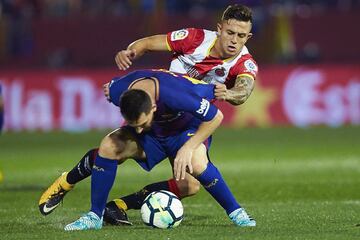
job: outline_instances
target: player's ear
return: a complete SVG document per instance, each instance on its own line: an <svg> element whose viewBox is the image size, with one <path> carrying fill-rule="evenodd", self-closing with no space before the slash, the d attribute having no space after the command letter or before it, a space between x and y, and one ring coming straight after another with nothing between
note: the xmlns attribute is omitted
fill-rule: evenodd
<svg viewBox="0 0 360 240"><path fill-rule="evenodd" d="M157 105L156 104L152 104L152 106L151 110L154 112L156 112L157 108Z"/></svg>
<svg viewBox="0 0 360 240"><path fill-rule="evenodd" d="M222 28L222 24L221 23L217 23L217 33L220 34Z"/></svg>
<svg viewBox="0 0 360 240"><path fill-rule="evenodd" d="M247 38L247 40L251 38L253 35L251 32L249 32Z"/></svg>

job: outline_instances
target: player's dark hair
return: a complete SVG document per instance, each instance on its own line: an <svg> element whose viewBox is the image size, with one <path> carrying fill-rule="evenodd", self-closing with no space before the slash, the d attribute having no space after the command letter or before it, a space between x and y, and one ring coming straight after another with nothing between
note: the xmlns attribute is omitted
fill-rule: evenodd
<svg viewBox="0 0 360 240"><path fill-rule="evenodd" d="M227 7L227 8L223 13L221 20L224 20L235 19L239 21L243 21L246 22L250 21L252 24L252 11L249 7L242 5L235 4Z"/></svg>
<svg viewBox="0 0 360 240"><path fill-rule="evenodd" d="M137 121L142 113L148 114L150 112L152 105L150 97L145 91L138 89L131 89L126 91L122 94L120 98L119 105L121 113L125 119L125 120L130 122L135 121Z"/></svg>

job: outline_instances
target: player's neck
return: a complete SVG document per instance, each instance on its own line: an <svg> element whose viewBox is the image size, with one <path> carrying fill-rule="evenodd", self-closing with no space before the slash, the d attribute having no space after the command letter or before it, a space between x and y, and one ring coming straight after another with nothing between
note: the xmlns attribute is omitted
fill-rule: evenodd
<svg viewBox="0 0 360 240"><path fill-rule="evenodd" d="M222 59L223 57L221 53L222 52L218 50L220 49L218 40L217 39L214 45L211 49L209 55L212 57Z"/></svg>

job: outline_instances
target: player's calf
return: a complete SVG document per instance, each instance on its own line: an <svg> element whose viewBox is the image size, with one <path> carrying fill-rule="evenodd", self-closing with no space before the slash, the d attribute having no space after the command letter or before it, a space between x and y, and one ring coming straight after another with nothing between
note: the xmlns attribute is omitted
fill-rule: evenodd
<svg viewBox="0 0 360 240"><path fill-rule="evenodd" d="M194 177L187 173L186 172L186 176L184 180L174 181L177 186L178 190L179 190L179 194L175 193L179 198L183 198L187 197L192 196L198 193L201 187L201 185L199 181L194 178Z"/></svg>

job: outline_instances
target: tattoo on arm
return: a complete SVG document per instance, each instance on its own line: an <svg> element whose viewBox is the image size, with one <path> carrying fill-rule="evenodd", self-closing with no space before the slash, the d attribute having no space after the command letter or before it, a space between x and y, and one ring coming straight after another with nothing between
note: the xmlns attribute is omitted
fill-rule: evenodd
<svg viewBox="0 0 360 240"><path fill-rule="evenodd" d="M240 76L235 80L235 84L233 88L229 89L228 92L227 101L233 105L239 105L243 103L247 100L254 88L254 79L250 77L246 76Z"/></svg>

